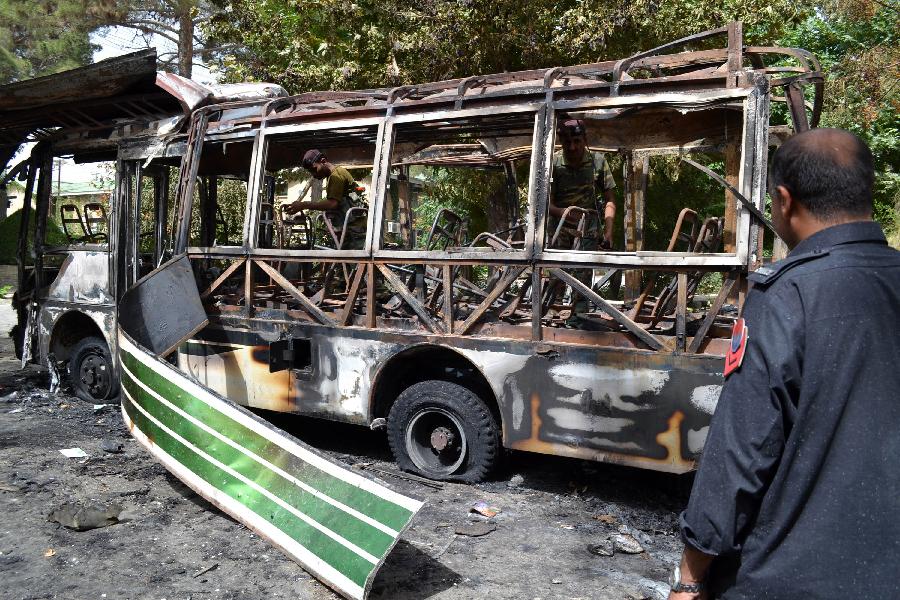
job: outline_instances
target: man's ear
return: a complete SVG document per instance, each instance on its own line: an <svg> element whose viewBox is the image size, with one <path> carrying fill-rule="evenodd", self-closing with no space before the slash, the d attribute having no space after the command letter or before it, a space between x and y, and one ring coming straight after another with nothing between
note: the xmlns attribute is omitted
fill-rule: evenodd
<svg viewBox="0 0 900 600"><path fill-rule="evenodd" d="M784 222L788 222L795 211L796 207L795 201L791 195L790 191L784 185L777 185L775 191L778 196L781 215Z"/></svg>

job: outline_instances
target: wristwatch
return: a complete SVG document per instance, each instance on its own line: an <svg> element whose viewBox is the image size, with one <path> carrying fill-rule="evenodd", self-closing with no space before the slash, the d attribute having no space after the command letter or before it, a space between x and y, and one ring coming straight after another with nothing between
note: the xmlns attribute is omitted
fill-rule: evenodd
<svg viewBox="0 0 900 600"><path fill-rule="evenodd" d="M670 590L677 593L690 593L695 594L700 592L706 587L704 582L685 583L681 579L680 565L676 565L669 579Z"/></svg>

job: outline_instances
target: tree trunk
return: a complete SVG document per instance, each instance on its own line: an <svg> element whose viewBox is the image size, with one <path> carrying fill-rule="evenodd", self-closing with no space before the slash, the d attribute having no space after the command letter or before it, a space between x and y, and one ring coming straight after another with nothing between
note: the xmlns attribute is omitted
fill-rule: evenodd
<svg viewBox="0 0 900 600"><path fill-rule="evenodd" d="M179 12L178 16L179 26L178 65L178 74L189 79L192 73L193 53L193 40L194 26L191 12L192 2L186 0L179 3Z"/></svg>

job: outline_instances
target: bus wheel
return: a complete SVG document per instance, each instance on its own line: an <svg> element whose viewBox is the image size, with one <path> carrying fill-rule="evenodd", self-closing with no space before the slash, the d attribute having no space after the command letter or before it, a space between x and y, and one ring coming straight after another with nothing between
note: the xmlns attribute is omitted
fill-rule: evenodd
<svg viewBox="0 0 900 600"><path fill-rule="evenodd" d="M118 384L110 352L104 340L95 336L88 336L76 343L72 350L68 366L69 377L76 395L81 399L92 402L108 400L114 396L118 390Z"/></svg>
<svg viewBox="0 0 900 600"><path fill-rule="evenodd" d="M500 438L498 425L487 405L475 393L459 385L445 381L431 380L414 384L401 393L391 408L387 423L388 439L393 454L400 468L437 480L455 480L467 482L478 482L486 478L497 464L500 454Z"/></svg>

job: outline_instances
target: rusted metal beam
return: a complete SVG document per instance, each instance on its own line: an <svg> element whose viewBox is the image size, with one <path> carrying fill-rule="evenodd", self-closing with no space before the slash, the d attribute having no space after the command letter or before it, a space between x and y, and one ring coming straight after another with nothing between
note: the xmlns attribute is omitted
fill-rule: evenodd
<svg viewBox="0 0 900 600"><path fill-rule="evenodd" d="M737 273L732 270L727 276L719 293L715 299L702 323L692 339L687 351L690 353L697 353L708 332L732 291L737 279Z"/></svg>
<svg viewBox="0 0 900 600"><path fill-rule="evenodd" d="M325 325L335 325L335 323L331 318L318 308L315 304L280 273L265 262L254 259L252 262L259 266L268 275L282 288L302 305L303 309L318 322Z"/></svg>
<svg viewBox="0 0 900 600"><path fill-rule="evenodd" d="M210 285L207 289L200 294L201 300L205 300L240 267L245 263L247 259L239 259L227 267Z"/></svg>
<svg viewBox="0 0 900 600"><path fill-rule="evenodd" d="M425 306L411 293L406 285L386 266L378 264L377 267L392 289L400 295L403 299L413 310L422 322L431 332L438 333L445 333L443 326L437 321L433 319Z"/></svg>
<svg viewBox="0 0 900 600"><path fill-rule="evenodd" d="M357 268L350 288L345 303L344 307L339 320L340 325L347 326L351 320L353 308L361 286L362 279L367 270L367 265L363 264L359 264Z"/></svg>
<svg viewBox="0 0 900 600"><path fill-rule="evenodd" d="M805 105L805 99L802 86L797 82L793 82L786 87L786 91L787 103L790 110L793 129L796 134L807 130L810 128Z"/></svg>
<svg viewBox="0 0 900 600"><path fill-rule="evenodd" d="M676 344L675 348L677 352L684 352L686 343L686 323L687 301L687 273L677 273L677 280L676 323L675 321Z"/></svg>
<svg viewBox="0 0 900 600"><path fill-rule="evenodd" d="M497 299L501 296L527 267L511 267L509 272L499 281L482 302L469 316L462 324L457 332L461 335L466 334L473 325L478 321Z"/></svg>
<svg viewBox="0 0 900 600"><path fill-rule="evenodd" d="M444 321L447 332L453 334L454 308L454 297L452 281L453 269L452 265L442 265L443 287L443 303Z"/></svg>
<svg viewBox="0 0 900 600"><path fill-rule="evenodd" d="M569 285L577 292L599 307L604 312L654 350L660 350L664 347L661 341L646 331L620 311L572 275L559 268L552 268L549 272Z"/></svg>

